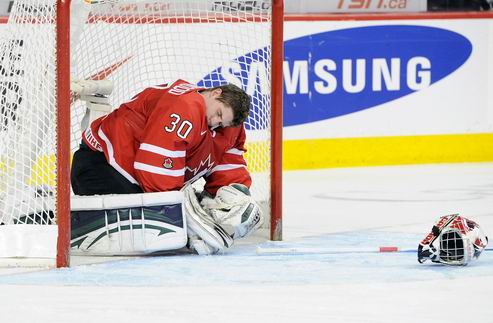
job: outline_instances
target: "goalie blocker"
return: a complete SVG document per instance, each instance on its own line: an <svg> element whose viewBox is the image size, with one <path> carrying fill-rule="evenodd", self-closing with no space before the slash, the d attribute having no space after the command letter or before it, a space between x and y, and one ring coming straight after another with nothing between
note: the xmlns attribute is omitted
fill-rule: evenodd
<svg viewBox="0 0 493 323"><path fill-rule="evenodd" d="M205 197L200 201L194 189L190 186L182 191L151 193L85 196L76 196L72 198L71 223L72 228L71 253L75 255L144 255L153 253L180 249L188 245L194 251L199 254L214 254L232 246L234 241L247 236L258 229L264 223L258 205L254 202L245 186L238 184L233 184L219 189L215 198Z"/></svg>

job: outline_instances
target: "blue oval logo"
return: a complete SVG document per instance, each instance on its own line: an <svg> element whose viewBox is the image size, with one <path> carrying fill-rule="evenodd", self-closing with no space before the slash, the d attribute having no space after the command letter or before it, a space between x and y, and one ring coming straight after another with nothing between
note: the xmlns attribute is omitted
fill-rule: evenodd
<svg viewBox="0 0 493 323"><path fill-rule="evenodd" d="M400 25L351 28L314 34L286 41L283 67L284 87L284 126L297 125L336 117L371 108L426 88L452 73L467 61L472 51L472 44L466 37L454 32L436 27ZM238 58L230 63L215 70L199 82L200 86L214 86L230 82L240 85L252 96L252 113L247 123L259 125L265 116L256 111L259 100L265 100L269 87L266 83L266 48L262 48Z"/></svg>
<svg viewBox="0 0 493 323"><path fill-rule="evenodd" d="M203 87L214 87L228 83L232 83L244 89L251 97L251 107L249 117L245 123L246 130L255 129L261 129L265 128L267 124L265 120L269 118L266 111L261 108L266 105L266 101L270 96L270 86L268 83L267 64L270 60L267 47L254 51L225 64L204 77L197 85Z"/></svg>

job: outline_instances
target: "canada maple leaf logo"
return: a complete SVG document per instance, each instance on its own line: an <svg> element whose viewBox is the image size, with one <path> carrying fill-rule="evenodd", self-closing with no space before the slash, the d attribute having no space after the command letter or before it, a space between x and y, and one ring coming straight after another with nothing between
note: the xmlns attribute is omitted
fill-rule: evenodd
<svg viewBox="0 0 493 323"><path fill-rule="evenodd" d="M168 158L165 159L163 163L163 167L167 169L169 169L173 167L173 163L172 159L168 157Z"/></svg>

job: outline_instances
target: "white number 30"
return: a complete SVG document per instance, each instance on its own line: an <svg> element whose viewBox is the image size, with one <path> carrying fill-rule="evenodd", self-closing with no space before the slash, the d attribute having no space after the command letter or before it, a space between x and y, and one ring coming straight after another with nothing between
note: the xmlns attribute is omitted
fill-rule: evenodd
<svg viewBox="0 0 493 323"><path fill-rule="evenodd" d="M170 132L174 132L176 128L178 128L176 131L177 136L183 139L185 139L189 134L193 127L192 123L190 121L186 120L181 121L181 117L178 115L174 113L169 116L173 119L171 122L170 126L166 126L164 127L165 131Z"/></svg>

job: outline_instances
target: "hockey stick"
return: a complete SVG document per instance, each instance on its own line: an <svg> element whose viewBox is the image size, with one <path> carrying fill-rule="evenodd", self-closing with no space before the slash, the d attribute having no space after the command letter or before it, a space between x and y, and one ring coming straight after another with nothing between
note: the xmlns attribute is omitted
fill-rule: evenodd
<svg viewBox="0 0 493 323"><path fill-rule="evenodd" d="M392 246L386 247L384 246L380 247L368 248L364 247L346 248L335 248L313 247L262 247L258 246L256 250L256 254L260 256L275 255L289 255L328 254L340 254L359 253L357 254L366 253L364 254L373 253L416 253L418 249L401 249L397 247ZM493 251L493 248L488 248L483 251Z"/></svg>

